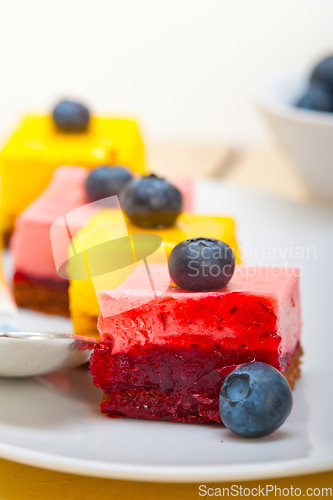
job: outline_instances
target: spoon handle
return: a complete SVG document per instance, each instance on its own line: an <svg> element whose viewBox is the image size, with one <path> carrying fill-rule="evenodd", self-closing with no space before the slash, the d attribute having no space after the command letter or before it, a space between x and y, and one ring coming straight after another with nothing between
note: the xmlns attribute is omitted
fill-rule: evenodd
<svg viewBox="0 0 333 500"><path fill-rule="evenodd" d="M71 336L74 341L72 345L72 347L76 349L82 351L95 349L93 348L100 343L100 339L92 338L87 338L79 336L72 334Z"/></svg>

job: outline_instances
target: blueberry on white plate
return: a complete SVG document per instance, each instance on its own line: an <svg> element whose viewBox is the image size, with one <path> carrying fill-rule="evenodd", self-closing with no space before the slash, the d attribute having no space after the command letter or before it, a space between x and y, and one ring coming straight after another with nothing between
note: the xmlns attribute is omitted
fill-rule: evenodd
<svg viewBox="0 0 333 500"><path fill-rule="evenodd" d="M270 365L260 362L254 362L241 365L231 372L225 380L221 389L219 401L219 409L222 422L231 431L240 436L250 438L257 438L269 435L281 427L291 412L293 402L292 391L286 379L280 372Z"/></svg>

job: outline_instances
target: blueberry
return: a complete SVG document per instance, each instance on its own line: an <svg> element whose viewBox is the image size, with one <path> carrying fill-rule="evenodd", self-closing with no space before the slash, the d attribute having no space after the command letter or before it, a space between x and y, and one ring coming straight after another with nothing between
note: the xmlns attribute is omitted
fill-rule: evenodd
<svg viewBox="0 0 333 500"><path fill-rule="evenodd" d="M293 401L291 389L285 377L273 367L265 363L259 362L254 362L241 365L231 372L225 380L220 393L219 406L221 419L225 426L234 433L244 437L254 438L269 435L280 427L285 421L291 412Z"/></svg>
<svg viewBox="0 0 333 500"><path fill-rule="evenodd" d="M232 248L220 240L201 237L185 240L175 246L172 251L169 258L169 271L172 279L179 287L189 290L202 291L220 288L225 286L230 280L234 272L235 266L235 257Z"/></svg>
<svg viewBox="0 0 333 500"><path fill-rule="evenodd" d="M331 92L333 92L333 56L328 56L317 64L313 70L310 79L310 83L313 84L319 83L320 84L325 84L330 87Z"/></svg>
<svg viewBox="0 0 333 500"><path fill-rule="evenodd" d="M318 84L312 86L298 102L297 105L300 108L311 110L321 111L326 112L333 112L333 92L329 91L327 86Z"/></svg>
<svg viewBox="0 0 333 500"><path fill-rule="evenodd" d="M83 104L73 101L63 100L56 105L53 111L52 116L54 121L59 128L66 131L82 131L86 129L88 125L90 117L89 111Z"/></svg>
<svg viewBox="0 0 333 500"><path fill-rule="evenodd" d="M182 211L183 199L181 192L174 186L166 180L153 175L150 175L131 180L121 192L120 200L122 208L128 217L135 225L145 228L149 228L161 226L163 227L172 226Z"/></svg>
<svg viewBox="0 0 333 500"><path fill-rule="evenodd" d="M90 201L95 201L112 196L117 195L127 182L128 182L132 179L132 175L127 168L119 165L115 166L110 166L104 165L93 169L86 179L85 188Z"/></svg>

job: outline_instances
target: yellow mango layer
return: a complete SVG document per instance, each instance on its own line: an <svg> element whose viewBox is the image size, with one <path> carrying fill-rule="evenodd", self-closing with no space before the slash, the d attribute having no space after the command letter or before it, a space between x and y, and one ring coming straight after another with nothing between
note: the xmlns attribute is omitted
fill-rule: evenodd
<svg viewBox="0 0 333 500"><path fill-rule="evenodd" d="M136 121L127 119L102 117L92 117L85 132L64 132L58 129L50 116L26 116L0 154L1 195L0 216L1 232L6 233L12 231L16 217L24 208L40 195L50 181L53 171L61 165L75 165L91 168L103 164L123 164L140 173L145 172L142 142Z"/></svg>
<svg viewBox="0 0 333 500"><path fill-rule="evenodd" d="M238 248L235 233L235 226L232 218L200 215L183 212L173 227L158 229L143 229L136 226L123 216L120 209L111 209L102 211L91 219L88 225L77 233L74 238L74 245L77 253L83 252L87 249L102 243L110 239L120 238L135 233L154 233L162 237L164 245L164 258L166 253L168 257L176 244L188 238L201 237L217 238L227 243L235 252L237 264L240 263ZM105 289L114 289L122 283L131 271L132 267L127 267L114 272L109 276L85 280L70 280L69 293L70 314L77 334L86 336L98 334L96 326L99 309L96 292ZM155 256L155 262L159 262L159 255ZM70 264L67 269L70 276L71 274ZM162 252L160 258L163 259Z"/></svg>

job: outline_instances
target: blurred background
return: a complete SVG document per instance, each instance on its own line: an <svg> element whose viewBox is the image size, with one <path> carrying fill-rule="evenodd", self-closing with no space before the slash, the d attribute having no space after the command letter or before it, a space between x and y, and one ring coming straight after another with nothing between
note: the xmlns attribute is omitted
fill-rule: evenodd
<svg viewBox="0 0 333 500"><path fill-rule="evenodd" d="M260 148L272 144L272 135L253 103L253 88L268 74L289 68L302 67L311 69L316 62L331 51L333 44L333 3L329 0L171 0L167 1L145 0L97 0L90 2L75 0L60 0L56 2L12 0L3 4L0 20L1 107L0 120L0 139L6 138L24 112L49 111L59 98L67 97L82 100L96 113L116 113L138 117L150 148L148 153L153 164L167 157L171 140L179 158L178 144L182 144L182 155L190 165L192 157L207 158L207 170L220 166L226 152L254 151L254 157L248 156L246 170L242 169L241 177L248 176L247 182L270 189L270 184L283 194L307 199L307 193L297 173L290 173L292 189L272 175L269 181L263 180L261 171L253 175L251 164L259 159L264 172L266 161L280 162L280 151L273 158ZM199 149L186 152L183 145L195 143ZM283 158L284 168L289 169L288 158ZM166 141L165 155L159 141Z"/></svg>
<svg viewBox="0 0 333 500"><path fill-rule="evenodd" d="M325 0L101 0L86 2L75 0L60 0L56 2L11 0L2 5L0 21L1 106L0 121L0 134L4 136L24 111L48 110L60 96L69 96L82 99L98 112L116 112L139 116L148 138L196 139L208 141L232 141L241 145L249 145L269 140L268 132L253 106L251 98L253 87L267 74L295 66L311 66L321 57L329 53L333 45L333 2Z"/></svg>

